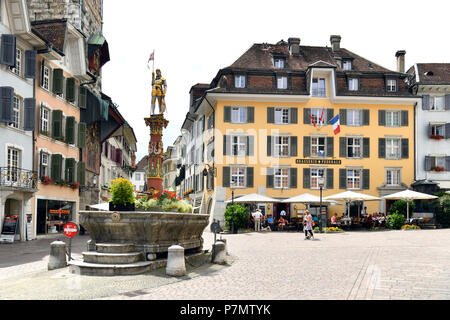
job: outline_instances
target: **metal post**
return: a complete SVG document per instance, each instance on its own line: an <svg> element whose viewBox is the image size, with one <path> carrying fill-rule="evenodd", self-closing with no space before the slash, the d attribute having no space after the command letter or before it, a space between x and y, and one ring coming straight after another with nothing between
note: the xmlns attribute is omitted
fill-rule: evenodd
<svg viewBox="0 0 450 320"><path fill-rule="evenodd" d="M321 184L320 187L320 205L319 222L319 229L321 233L322 231L322 189L323 189Z"/></svg>
<svg viewBox="0 0 450 320"><path fill-rule="evenodd" d="M232 191L232 219L231 230L232 234L233 234L237 233L235 232L234 219L234 191Z"/></svg>
<svg viewBox="0 0 450 320"><path fill-rule="evenodd" d="M71 259L71 252L72 242L72 238L69 238L69 246L68 253L69 251L68 257L69 255L69 262Z"/></svg>

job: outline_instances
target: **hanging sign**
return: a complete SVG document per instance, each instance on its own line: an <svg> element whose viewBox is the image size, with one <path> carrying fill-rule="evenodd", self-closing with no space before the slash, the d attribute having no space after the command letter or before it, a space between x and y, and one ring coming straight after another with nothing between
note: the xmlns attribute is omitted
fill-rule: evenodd
<svg viewBox="0 0 450 320"><path fill-rule="evenodd" d="M343 161L339 160L331 160L313 159L296 159L296 164L304 164L323 165L341 165Z"/></svg>

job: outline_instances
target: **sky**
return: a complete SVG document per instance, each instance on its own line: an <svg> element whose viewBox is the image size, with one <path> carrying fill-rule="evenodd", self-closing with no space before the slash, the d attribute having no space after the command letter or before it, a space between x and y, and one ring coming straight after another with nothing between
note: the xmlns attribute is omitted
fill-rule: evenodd
<svg viewBox="0 0 450 320"><path fill-rule="evenodd" d="M150 54L155 50L155 69L161 69L163 77L167 79L168 89L166 96L168 126L163 135L164 150L171 145L180 134L180 130L189 108L189 92L192 86L198 83L210 83L220 69L230 66L255 43L273 43L293 37L301 38L301 45L314 46L330 46L330 35L341 35L341 46L390 70L396 71L395 53L399 50L406 50L406 70L415 63L450 62L449 19L450 5L448 0L430 0L426 1L404 0L351 1L347 0L295 1L280 0L272 1L229 0L225 1L207 0L166 0L162 1L144 0L105 0L104 5L104 20L103 33L108 42L111 60L103 68L103 92L112 98L119 106L119 111L133 128L138 141L137 145L136 162L147 154L150 134L143 119L150 115L151 93L151 71L147 64Z"/></svg>

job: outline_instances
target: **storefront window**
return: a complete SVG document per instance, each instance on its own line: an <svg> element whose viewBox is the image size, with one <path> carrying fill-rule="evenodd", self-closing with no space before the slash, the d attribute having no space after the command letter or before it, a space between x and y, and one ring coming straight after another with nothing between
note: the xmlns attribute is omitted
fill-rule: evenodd
<svg viewBox="0 0 450 320"><path fill-rule="evenodd" d="M38 200L38 214L37 218L38 230L37 229L38 234L61 233L63 232L63 226L72 220L74 207L74 203L70 202L50 200Z"/></svg>

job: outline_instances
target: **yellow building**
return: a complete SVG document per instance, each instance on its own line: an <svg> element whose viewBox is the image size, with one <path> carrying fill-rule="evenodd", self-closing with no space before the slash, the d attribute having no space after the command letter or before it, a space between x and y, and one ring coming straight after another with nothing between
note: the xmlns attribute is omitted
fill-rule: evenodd
<svg viewBox="0 0 450 320"><path fill-rule="evenodd" d="M305 193L310 193L319 196L319 178L324 178L323 197L350 190L378 197L406 189L414 180L414 108L419 99L410 93L404 80L407 76L401 72L391 71L340 47L340 36L331 36L331 48L300 46L300 38L290 38L288 42L281 41L276 44L255 44L230 67L220 70L210 87L195 103L195 114L207 117L207 126L202 138L206 146L205 166L208 170L204 212L209 212L213 219L223 220L223 213L229 198L252 193L257 193L280 199L285 199ZM304 206L296 203L259 205L268 214L278 217L281 210L285 210L291 218L303 212ZM386 212L390 204L383 200L363 203L353 203L350 208L351 216L357 216L365 205L369 213ZM347 212L343 204L327 207L328 215ZM336 134L330 120L339 116L340 132ZM311 211L318 214L318 209L312 206Z"/></svg>

